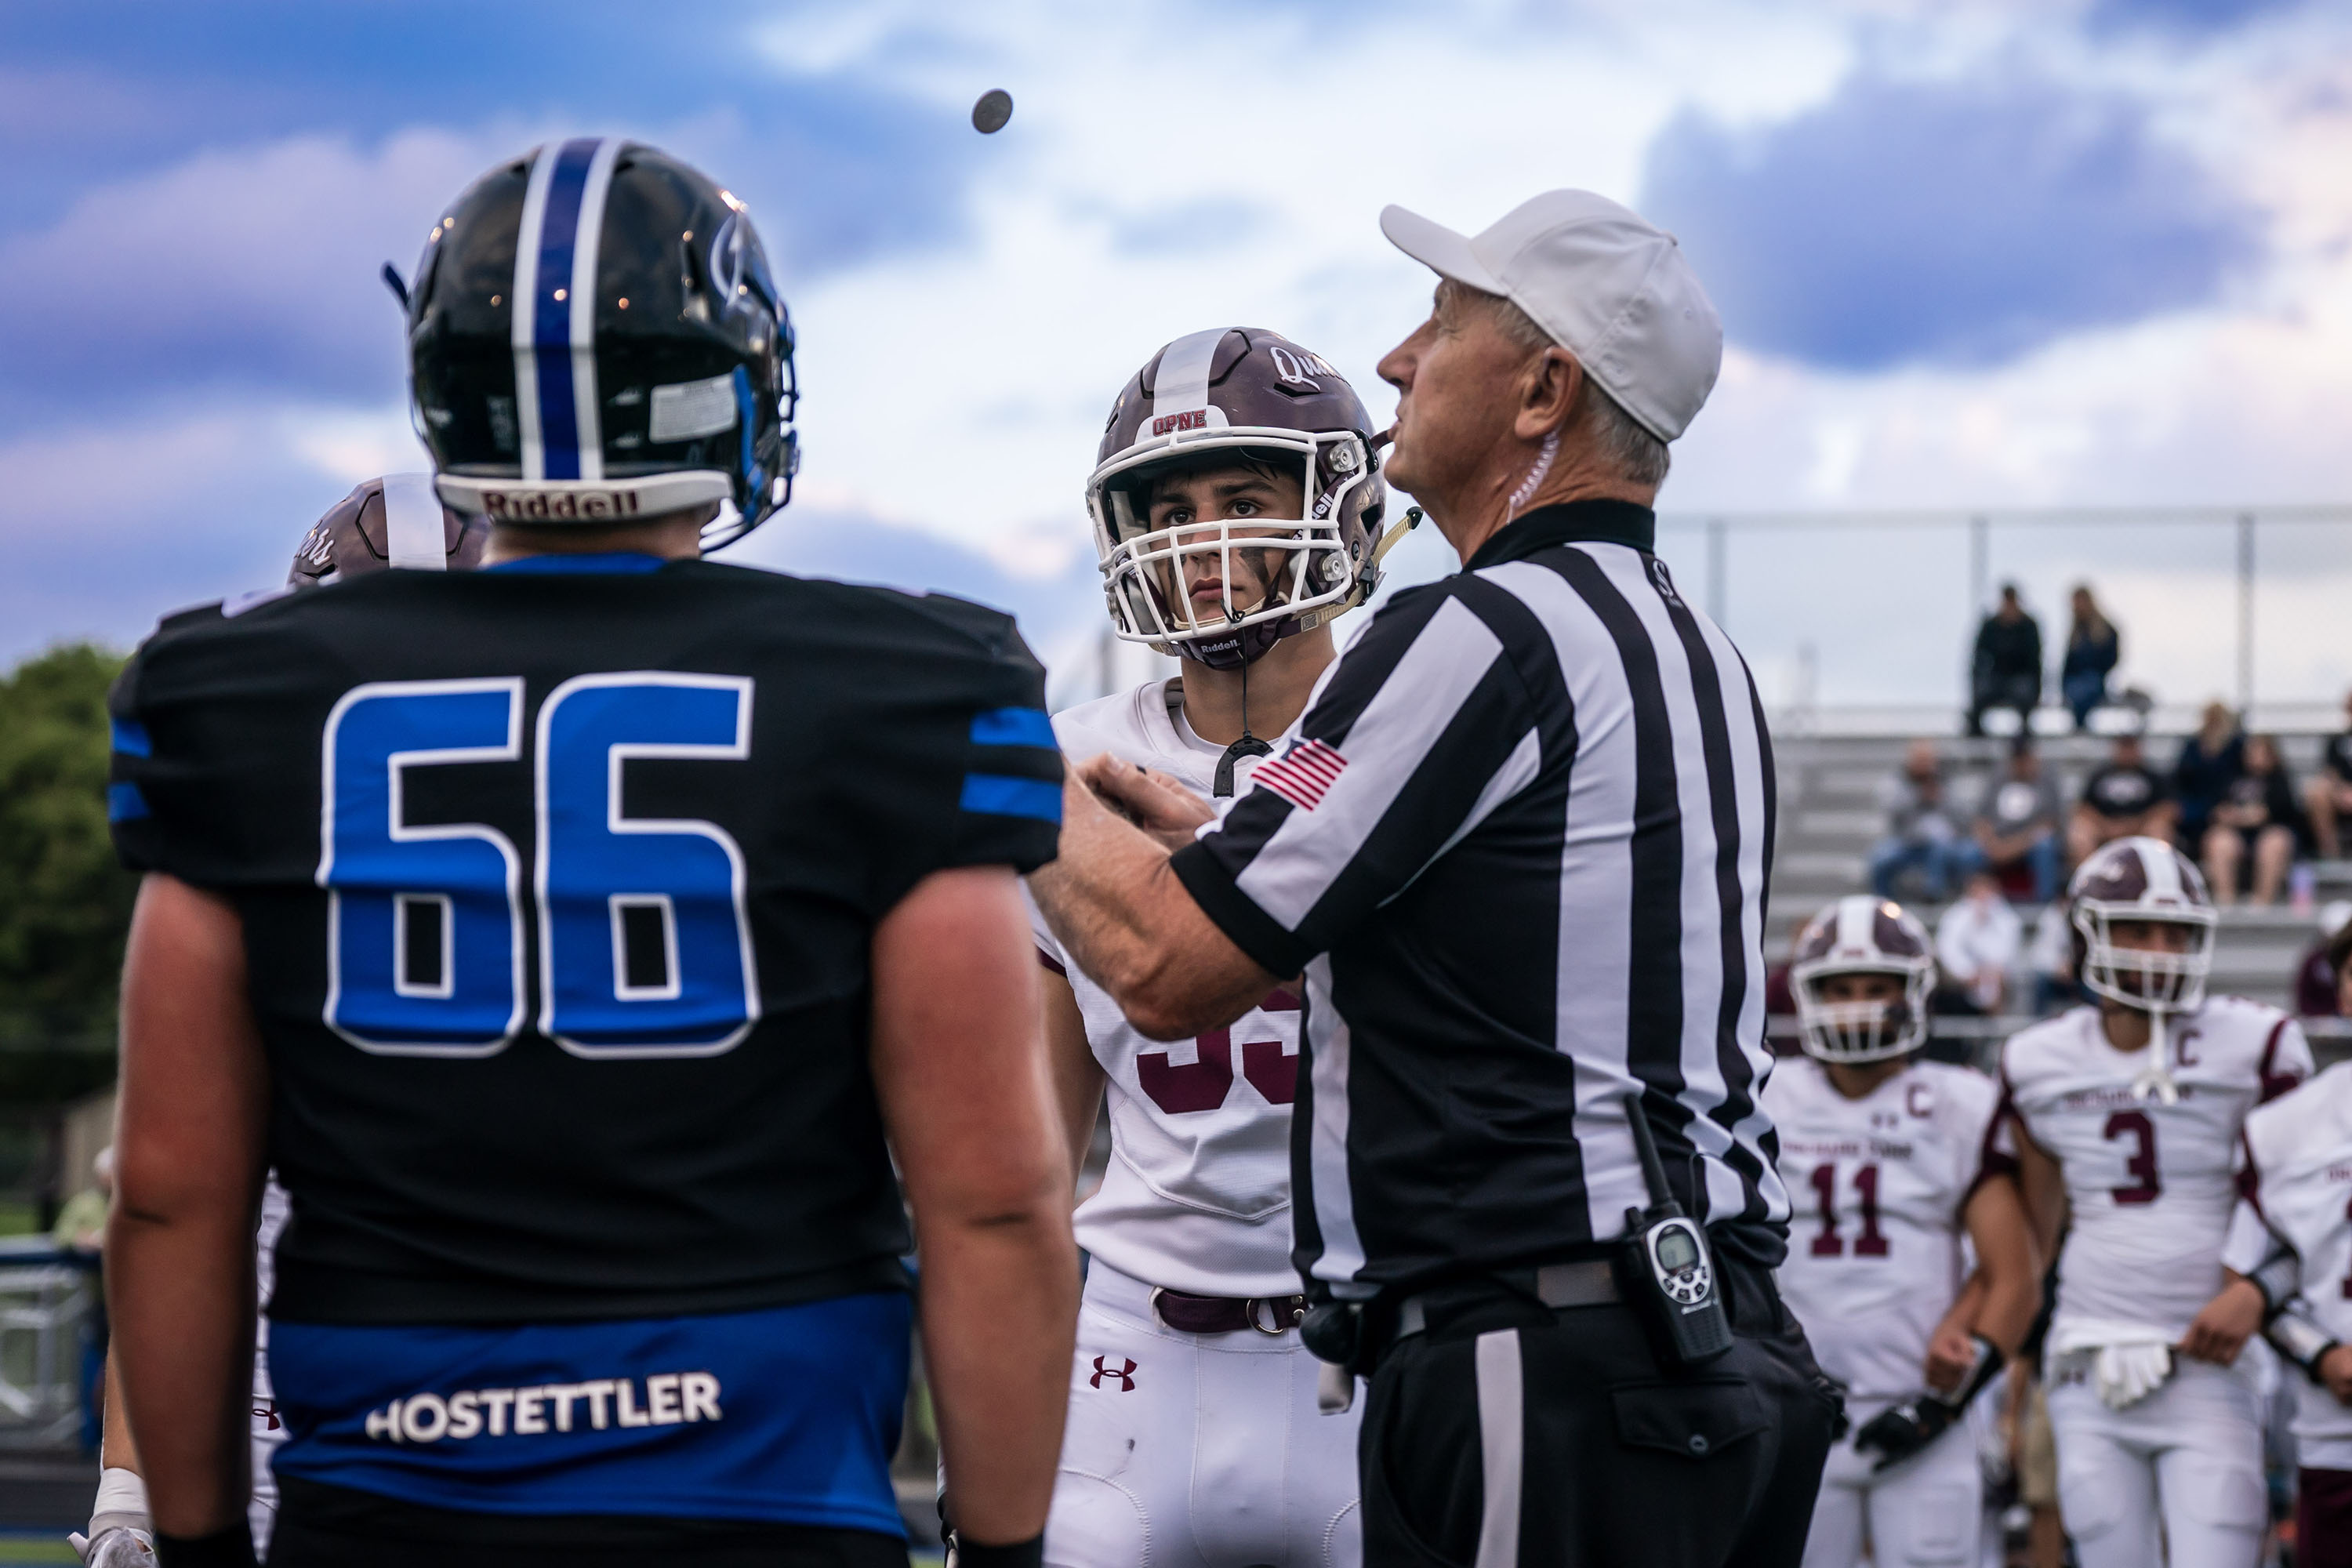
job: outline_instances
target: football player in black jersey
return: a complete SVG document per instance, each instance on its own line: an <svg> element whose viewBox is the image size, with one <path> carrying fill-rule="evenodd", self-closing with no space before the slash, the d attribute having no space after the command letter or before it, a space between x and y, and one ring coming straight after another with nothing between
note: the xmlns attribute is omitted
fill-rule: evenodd
<svg viewBox="0 0 2352 1568"><path fill-rule="evenodd" d="M904 1396L910 1299L901 1180L920 1237L925 1347L968 1563L1035 1563L1058 1443L1076 1278L1017 879L1054 854L1061 773L1035 665L1008 618L971 605L725 567L696 559L781 506L793 466L790 323L741 205L689 167L635 142L554 142L484 175L433 226L407 317L415 406L447 505L491 524L479 572L387 572L168 617L117 684L111 811L123 859L147 874L126 957L118 1195L108 1250L117 1354L165 1564L251 1562L244 1512L255 1204L269 1164L292 1195L269 1313L281 1505L272 1563L904 1563L888 1465Z"/></svg>

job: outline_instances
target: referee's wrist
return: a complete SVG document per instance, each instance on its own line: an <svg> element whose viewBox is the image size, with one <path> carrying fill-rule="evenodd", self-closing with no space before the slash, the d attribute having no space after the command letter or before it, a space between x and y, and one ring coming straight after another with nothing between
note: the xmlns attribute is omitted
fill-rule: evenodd
<svg viewBox="0 0 2352 1568"><path fill-rule="evenodd" d="M959 1532L957 1557L960 1568L1043 1568L1043 1531L1026 1541L1004 1545L990 1545L974 1542Z"/></svg>

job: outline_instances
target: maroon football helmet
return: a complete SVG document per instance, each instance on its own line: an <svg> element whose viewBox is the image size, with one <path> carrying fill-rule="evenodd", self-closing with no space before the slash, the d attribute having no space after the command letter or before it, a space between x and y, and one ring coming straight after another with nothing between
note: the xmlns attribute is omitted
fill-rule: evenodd
<svg viewBox="0 0 2352 1568"><path fill-rule="evenodd" d="M1129 382L1111 412L1087 492L1110 613L1118 637L1224 669L1253 662L1284 637L1322 624L1367 598L1378 582L1377 552L1385 501L1370 416L1346 380L1320 357L1264 329L1225 328L1195 332L1168 344ZM1150 501L1154 479L1172 470L1249 462L1294 470L1302 477L1304 503L1299 518L1231 518L1153 529ZM1255 603L1234 603L1232 561L1241 552L1258 552L1267 589ZM1188 569L1215 571L1226 586L1215 609L1202 614L1187 591Z"/></svg>
<svg viewBox="0 0 2352 1568"><path fill-rule="evenodd" d="M2076 973L2094 994L2144 1012L2193 1011L2201 1003L2212 960L2217 913L2197 866L2168 843L2153 837L2135 837L2111 841L2090 855L2076 871L2068 889L2069 915L2075 932ZM2188 928L2184 951L2117 944L2112 928L2125 922L2166 923Z"/></svg>
<svg viewBox="0 0 2352 1568"><path fill-rule="evenodd" d="M1900 1058L1925 1043L1928 1000L1936 967L1928 935L1918 920L1895 903L1867 895L1848 895L1821 911L1801 932L1793 949L1790 982L1798 1007L1803 1047L1809 1055L1826 1062L1861 1064ZM1829 1001L1820 994L1823 981L1850 974L1887 975L1902 981L1901 1001Z"/></svg>
<svg viewBox="0 0 2352 1568"><path fill-rule="evenodd" d="M478 566L490 529L487 517L469 517L445 507L434 490L431 474L396 474L363 481L320 519L299 543L287 582L292 587L312 587L395 566L406 569L469 571Z"/></svg>

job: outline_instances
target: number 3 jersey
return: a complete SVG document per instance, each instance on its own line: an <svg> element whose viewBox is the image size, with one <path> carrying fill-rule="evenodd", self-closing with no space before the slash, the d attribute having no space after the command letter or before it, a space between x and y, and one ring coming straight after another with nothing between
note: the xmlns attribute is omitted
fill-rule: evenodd
<svg viewBox="0 0 2352 1568"><path fill-rule="evenodd" d="M1998 1115L1999 1089L1989 1078L1962 1068L1917 1059L1856 1100L1837 1090L1821 1062L1800 1057L1778 1063L1761 1100L1779 1134L1778 1171L1792 1199L1789 1255L1776 1273L1780 1289L1808 1333L1821 1364L1861 1399L1899 1399L1921 1389L1928 1342L1962 1283L1962 1211L1982 1180L2014 1167Z"/></svg>
<svg viewBox="0 0 2352 1568"><path fill-rule="evenodd" d="M1105 1073L1113 1147L1103 1183L1074 1216L1077 1240L1093 1257L1145 1283L1198 1294L1245 1298L1297 1293L1302 1284L1291 1262L1289 1130L1299 1050L1299 999L1280 988L1228 1028L1190 1041L1155 1042L1133 1028L1110 996L1068 962L1033 903L1033 926L1042 958L1067 978L1079 1004L1090 1045ZM1066 710L1055 721L1062 746L1075 759L1107 752L1172 776L1207 798L1223 749L1197 738L1181 720L1180 682L1154 682ZM1258 758L1244 758L1236 766L1235 795L1243 792Z"/></svg>
<svg viewBox="0 0 2352 1568"><path fill-rule="evenodd" d="M2027 1137L2062 1166L2070 1226L2061 1252L2054 1329L2120 1322L2179 1336L2222 1284L2221 1254L2236 1198L2237 1142L2248 1111L2301 1081L2313 1068L2302 1028L2275 1007L2221 995L2169 1020L2172 1104L2146 1085L2153 1050L2126 1053L2108 1044L2098 1008L2084 1005L2021 1031L2005 1042L2001 1060L2004 1091Z"/></svg>
<svg viewBox="0 0 2352 1568"><path fill-rule="evenodd" d="M468 575L386 573L303 594L171 616L141 649L115 689L111 815L122 859L224 896L242 917L250 996L272 1076L268 1155L292 1198L271 1301L270 1372L290 1436L278 1470L451 1508L765 1517L897 1531L886 1478L845 1502L811 1448L805 1496L776 1491L774 1458L800 1441L839 1444L793 1414L798 1374L852 1423L896 1425L888 1369L904 1359L906 1225L868 1068L869 947L877 921L926 875L955 866L1037 867L1055 852L1061 765L1043 709L1041 672L1007 618L977 607L700 562L544 556ZM822 1341L845 1373L782 1363Z"/></svg>

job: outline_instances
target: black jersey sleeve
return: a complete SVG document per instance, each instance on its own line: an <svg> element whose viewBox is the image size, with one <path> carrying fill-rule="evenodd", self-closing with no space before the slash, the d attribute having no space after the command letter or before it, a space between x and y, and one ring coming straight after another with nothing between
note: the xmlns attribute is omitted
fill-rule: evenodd
<svg viewBox="0 0 2352 1568"><path fill-rule="evenodd" d="M1024 875L1055 858L1060 824L1063 763L1044 702L1045 672L1008 616L941 595L919 599L873 591L877 616L900 618L891 653L866 675L849 782L880 847L869 876L870 908L877 914L895 905L916 883L935 871L965 866L1004 865Z"/></svg>
<svg viewBox="0 0 2352 1568"><path fill-rule="evenodd" d="M316 707L320 660L266 627L239 622L209 605L167 617L133 656L109 693L112 752L107 802L118 858L131 870L164 872L198 886L225 889L309 879L315 867L316 833L287 832L288 822L316 824L319 802L313 758L287 756L281 733L289 711Z"/></svg>

